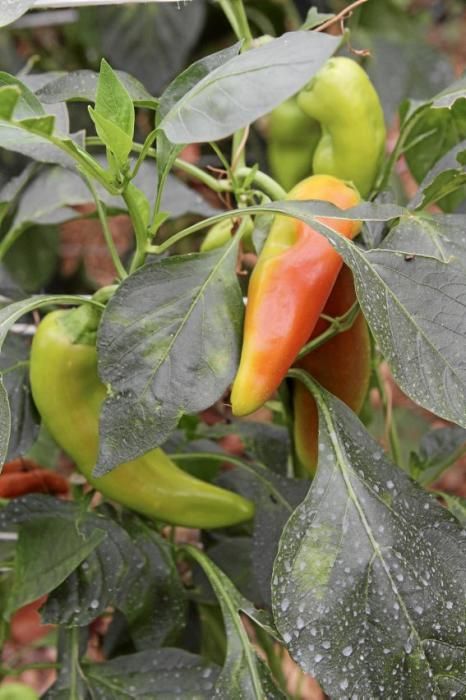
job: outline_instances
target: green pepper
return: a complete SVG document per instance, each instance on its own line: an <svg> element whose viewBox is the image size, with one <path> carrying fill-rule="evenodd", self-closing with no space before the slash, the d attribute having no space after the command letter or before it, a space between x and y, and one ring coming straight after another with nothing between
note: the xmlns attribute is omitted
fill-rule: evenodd
<svg viewBox="0 0 466 700"><path fill-rule="evenodd" d="M39 700L39 695L29 686L25 684L16 682L12 682L4 685L0 688L0 700Z"/></svg>
<svg viewBox="0 0 466 700"><path fill-rule="evenodd" d="M198 528L216 528L236 524L250 519L254 513L254 505L239 495L195 478L177 467L161 449L155 449L134 460L120 465L104 476L96 478L93 473L98 451L99 433L99 415L107 391L97 374L97 353L95 343L100 314L96 307L87 304L70 311L55 311L48 314L40 323L32 344L30 363L30 375L33 398L47 428L56 441L75 462L77 467L91 485L107 497L145 516L176 525Z"/></svg>
<svg viewBox="0 0 466 700"><path fill-rule="evenodd" d="M321 137L321 130L318 122L307 115L298 104L296 96L285 101L272 111L269 118L267 155L271 174L274 178L284 189L288 191L303 179L311 174L314 151Z"/></svg>
<svg viewBox="0 0 466 700"><path fill-rule="evenodd" d="M233 234L233 230L235 223L234 217L230 218L224 219L210 227L200 247L200 252L207 252L225 245L231 238ZM252 217L248 216L243 218L245 230L242 236L243 249L247 252L254 252L254 247L252 239L252 235L254 230L254 225Z"/></svg>
<svg viewBox="0 0 466 700"><path fill-rule="evenodd" d="M313 173L331 175L347 181L352 181L364 199L370 194L379 171L384 152L386 133L383 111L377 94L365 71L354 60L343 57L336 57L330 59L298 95L298 104L308 116L318 121L322 129L322 136L316 148L313 159Z"/></svg>

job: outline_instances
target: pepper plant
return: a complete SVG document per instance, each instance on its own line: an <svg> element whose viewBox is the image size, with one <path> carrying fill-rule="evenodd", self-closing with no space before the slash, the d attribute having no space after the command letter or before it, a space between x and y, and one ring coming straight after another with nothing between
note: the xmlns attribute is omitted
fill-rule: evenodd
<svg viewBox="0 0 466 700"><path fill-rule="evenodd" d="M431 487L464 451L466 440L466 260L465 215L461 210L466 184L466 83L463 77L427 100L405 100L399 107L399 133L390 153L382 154L361 123L345 124L347 105L327 92L319 155L336 129L351 128L335 157L364 181L364 201L354 193L344 213L328 195L288 197L282 186L250 157L249 142L255 123L289 100L305 106L316 75L342 47L342 38L320 31L340 19L311 13L304 27L275 38L253 37L241 0L219 0L238 41L187 66L157 98L127 72L114 70L104 58L98 74L88 70L61 74L0 74L0 147L27 157L25 169L0 190L1 310L0 458L6 463L63 448L85 476L74 475L67 499L57 497L43 471L47 488L24 489L16 498L2 489L12 470L0 475L0 602L2 639L6 641L14 612L44 596L41 619L56 626L57 674L46 698L298 698L301 691L288 685L283 656L288 653L304 674L311 674L331 698L464 698L466 683L466 588L465 501ZM313 287L323 315L308 343L290 356L288 373L253 420L240 420L230 413L229 393L241 356L247 261L261 252L281 225L280 246L291 247L298 231L310 232L334 267L328 287ZM48 227L81 217L99 219L115 270L114 282L91 295L55 289L29 295L8 274L8 258L31 231L41 240ZM381 370L388 364L394 381L413 402L446 422L408 449ZM130 218L135 239L131 254L121 258L109 227L109 216L123 213ZM392 172L403 155L420 185L409 202L397 196ZM218 160L211 170L182 157L187 144L200 144ZM88 104L88 128L71 133L68 108L73 101ZM87 641L102 619L110 621L101 643L105 661L92 660ZM287 290L267 310L272 333L290 311ZM139 113L152 123L144 141L134 135ZM354 143L373 147L376 163L358 159ZM251 372L238 400L251 400L257 385ZM218 207L186 185L183 176L218 199ZM431 161L431 141L440 132L449 134ZM373 94L359 112L374 116ZM340 388L361 375L355 394ZM304 275L297 260L289 287ZM208 242L201 246L210 229L227 221ZM316 453L306 470L302 463L308 449ZM316 145L316 123L311 123L309 139ZM1 666L2 675L15 674L15 666ZM377 139L384 128L378 111ZM365 100L355 88L350 100ZM316 438L309 449L306 429ZM20 248L26 266L28 247ZM265 359L257 373L270 369ZM187 532L176 525L202 528Z"/></svg>

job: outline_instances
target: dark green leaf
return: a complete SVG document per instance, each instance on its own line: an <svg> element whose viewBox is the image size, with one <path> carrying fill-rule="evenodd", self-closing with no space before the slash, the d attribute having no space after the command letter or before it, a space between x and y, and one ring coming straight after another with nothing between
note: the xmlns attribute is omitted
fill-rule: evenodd
<svg viewBox="0 0 466 700"><path fill-rule="evenodd" d="M386 459L380 446L372 440L354 414L343 403L315 386L320 418L318 472L307 497L293 514L284 531L274 569L273 602L276 623L292 655L303 669L316 677L330 697L450 697L463 692L466 676L465 650L466 548L464 533L447 511Z"/></svg>
<svg viewBox="0 0 466 700"><path fill-rule="evenodd" d="M252 541L250 537L242 536L235 537L217 536L214 544L207 549L207 553L210 558L228 577L235 585L244 597L256 603L262 602L262 596L258 588L252 569ZM203 599L207 598L209 603L216 602L216 597L208 583L208 578L197 568L193 573L193 581L196 588L200 586L204 589L201 594Z"/></svg>
<svg viewBox="0 0 466 700"><path fill-rule="evenodd" d="M421 182L426 178L429 185L429 174L433 169L435 176L440 169L445 170L448 166L448 162L441 163L440 159L466 139L466 99L458 99L450 104L443 104L447 98L438 97L431 108L423 111L421 116L416 122L410 132L410 136L405 156L409 167L417 181ZM452 195L441 202L447 211L451 211L465 198L464 191ZM437 108L433 106L438 103L446 108ZM457 152L453 151L453 158ZM455 167L458 167L458 163L454 163ZM451 93L457 96L457 92ZM466 98L466 91L463 91Z"/></svg>
<svg viewBox="0 0 466 700"><path fill-rule="evenodd" d="M418 254L435 257L445 263L453 258L466 269L466 219L465 215L430 214L423 212L416 216L404 216L400 218L399 222L390 232L383 242L383 247L393 251L397 250L409 254Z"/></svg>
<svg viewBox="0 0 466 700"><path fill-rule="evenodd" d="M466 430L457 426L452 426L439 429L433 429L428 432L422 437L420 445L419 454L415 456L415 459L411 469L411 476L417 480L421 485L426 485L432 483L466 451Z"/></svg>
<svg viewBox="0 0 466 700"><path fill-rule="evenodd" d="M172 549L166 540L132 516L125 524L137 550L143 558L143 566L138 569L138 577L134 582L128 595L120 604L119 608L126 615L131 636L137 649L140 650L157 648L180 632L185 623L186 607L184 590L175 563Z"/></svg>
<svg viewBox="0 0 466 700"><path fill-rule="evenodd" d="M285 427L269 423L262 423L250 421L237 421L226 424L219 424L212 426L200 425L200 434L205 435L213 439L218 439L230 435L236 435L240 437L244 445L247 455L255 461L259 462L278 474L286 475L290 444L288 431Z"/></svg>
<svg viewBox="0 0 466 700"><path fill-rule="evenodd" d="M56 588L85 560L106 537L106 533L101 529L95 528L84 533L80 528L77 520L64 517L51 505L56 499L47 498L49 511L34 514L28 513L21 522L21 517L17 515L18 503L23 503L24 499L13 500L0 514L0 530L11 529L12 525L19 525L18 539L14 565L14 583L9 595L8 609L10 613ZM53 547L49 547L51 542L55 543Z"/></svg>
<svg viewBox="0 0 466 700"><path fill-rule="evenodd" d="M181 698L196 700L211 700L212 690L218 674L218 667L208 663L200 657L180 649L165 648L157 651L149 650L126 656L122 656L100 664L90 664L83 667L88 681L91 697L97 700L135 700L175 700Z"/></svg>
<svg viewBox="0 0 466 700"><path fill-rule="evenodd" d="M126 531L113 521L98 514L89 513L79 519L79 529L87 537L96 530L105 533L105 538L93 552L77 567L72 570L66 580L50 594L43 610L44 622L66 625L83 626L88 624L99 616L110 606L120 607L130 605L129 600L140 576L144 571L144 557Z"/></svg>
<svg viewBox="0 0 466 700"><path fill-rule="evenodd" d="M408 255L396 250L376 250L364 251L352 242L330 230L317 221L309 212L330 208L308 202L293 202L268 204L272 210L286 212L308 223L327 237L353 271L358 299L364 314L379 345L392 370L396 382L413 400L441 417L466 427L466 362L464 352L466 329L465 297L466 283L463 266L455 258L444 262L411 249ZM368 212L360 218L377 219L376 212L395 210L393 205L370 205L366 203L347 212L339 212L339 217L351 218L356 212Z"/></svg>
<svg viewBox="0 0 466 700"><path fill-rule="evenodd" d="M101 438L98 473L102 473L161 444L175 428L182 413L194 413L211 405L222 395L233 378L238 362L241 320L243 311L242 297L235 272L237 245L233 240L231 245L211 253L172 257L146 265L124 281L106 307L98 333L99 374L112 391L104 404L101 416Z"/></svg>
<svg viewBox="0 0 466 700"><path fill-rule="evenodd" d="M242 495L254 501L256 508L254 522L252 560L252 567L261 595L260 603L270 606L270 597L273 563L277 553L279 541L285 524L297 506L304 498L309 488L309 481L286 478L258 465L251 464L243 469L236 469L224 473L219 481L223 485L232 486Z"/></svg>
<svg viewBox="0 0 466 700"><path fill-rule="evenodd" d="M272 681L269 669L258 658L249 640L239 614L240 610L247 612L254 607L238 592L233 584L217 566L198 550L189 546L189 552L192 557L202 568L210 583L221 606L227 639L227 647L225 663L216 683L211 697L220 699L233 698L246 698L250 700L262 700L266 698L272 700L278 700L285 697Z"/></svg>
<svg viewBox="0 0 466 700"><path fill-rule="evenodd" d="M197 0L186 4L168 3L153 3L145 5L100 8L96 11L81 14L84 32L91 37L93 51L100 44L100 55L105 56L112 66L123 68L140 80L152 94L159 94L165 86L185 65L190 51L194 47L203 28L205 13L205 0ZM87 32L86 18L90 25Z"/></svg>
<svg viewBox="0 0 466 700"><path fill-rule="evenodd" d="M433 167L424 178L420 185L419 191L410 204L413 207L424 207L433 202L437 202L446 211L453 209L466 198L466 170L465 163L461 164L460 159L466 152L466 139L455 146L437 161ZM460 192L456 191L461 188Z"/></svg>
<svg viewBox="0 0 466 700"><path fill-rule="evenodd" d="M0 357L0 370L2 374L5 388L7 393L11 412L11 429L8 449L7 460L23 456L32 445L38 433L38 417L31 396L29 381L29 358L30 340L21 335L9 335L4 344Z"/></svg>

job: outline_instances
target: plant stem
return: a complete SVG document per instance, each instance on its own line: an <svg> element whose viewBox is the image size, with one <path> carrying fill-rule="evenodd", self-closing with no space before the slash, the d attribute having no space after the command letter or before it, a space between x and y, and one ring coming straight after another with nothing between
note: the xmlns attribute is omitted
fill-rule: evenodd
<svg viewBox="0 0 466 700"><path fill-rule="evenodd" d="M325 344L328 340L342 332L349 330L351 328L359 314L360 310L357 300L343 315L333 318L322 315L320 316L323 318L331 321L330 326L321 334L307 343L301 350L298 355L298 359L302 358L310 352Z"/></svg>
<svg viewBox="0 0 466 700"><path fill-rule="evenodd" d="M133 257L130 268L130 274L137 269L144 263L146 255L147 233L147 229L138 206L138 202L134 196L134 187L130 183L123 192L122 196L127 206L128 210L134 229L136 241L136 250Z"/></svg>
<svg viewBox="0 0 466 700"><path fill-rule="evenodd" d="M154 254L160 254L162 253L173 245L187 236L209 227L214 224L224 219L229 219L232 215L231 211L227 210L219 214L196 223L175 234L159 245L150 244L146 245L146 252ZM235 216L241 216L241 211L234 210ZM239 235L236 232L236 237Z"/></svg>
<svg viewBox="0 0 466 700"><path fill-rule="evenodd" d="M237 38L244 40L243 50L247 50L250 46L253 40L253 38L244 6L243 0L230 0L230 4L234 13L239 32L239 37Z"/></svg>
<svg viewBox="0 0 466 700"><path fill-rule="evenodd" d="M11 667L0 666L0 678L6 676L15 676L20 675L26 671L31 670L56 669L60 669L60 664L51 662L45 662L43 663L33 663L11 668Z"/></svg>
<svg viewBox="0 0 466 700"><path fill-rule="evenodd" d="M202 182L214 191L219 192L232 191L231 183L227 180L218 180L201 169L194 165L180 158L176 158L174 162L174 166L196 179ZM103 146L104 145L98 137L88 137L86 140L86 145L93 146ZM133 143L132 148L133 152L142 153L145 144ZM156 159L157 153L154 148L147 148L147 155Z"/></svg>
<svg viewBox="0 0 466 700"><path fill-rule="evenodd" d="M252 181L265 193L273 200L282 200L286 199L287 195L286 191L271 177L265 173L257 169L254 174ZM237 169L235 173L235 177L244 179L253 172L253 168L245 166Z"/></svg>
<svg viewBox="0 0 466 700"><path fill-rule="evenodd" d="M70 700L80 700L79 694L78 683L79 650L79 628L73 627L66 631L68 633L69 639L71 663L70 674Z"/></svg>
<svg viewBox="0 0 466 700"><path fill-rule="evenodd" d="M224 192L233 192L233 187L231 180L227 179L219 180L193 164L186 161L180 158L176 158L174 162L174 166L188 175L204 184L214 191L219 193ZM262 171L258 170L254 173L253 182L274 200L282 200L286 198L287 192L271 177ZM254 169L247 166L237 168L235 175L238 178L245 179ZM99 137L87 137L86 144L90 146L104 146ZM132 150L140 154L144 148L143 144L133 143ZM147 155L155 159L157 158L156 149L150 148L147 151Z"/></svg>
<svg viewBox="0 0 466 700"><path fill-rule="evenodd" d="M89 177L85 173L81 173L91 193L94 200L104 236L111 258L120 280L121 280L128 276L126 271L121 261L108 225L108 222L104 206L99 198L97 193Z"/></svg>
<svg viewBox="0 0 466 700"><path fill-rule="evenodd" d="M391 454L394 462L402 468L404 468L403 461L401 456L399 435L389 399L384 382L380 374L379 366L374 367L374 373L377 387L381 399L385 417L386 431L390 447Z"/></svg>

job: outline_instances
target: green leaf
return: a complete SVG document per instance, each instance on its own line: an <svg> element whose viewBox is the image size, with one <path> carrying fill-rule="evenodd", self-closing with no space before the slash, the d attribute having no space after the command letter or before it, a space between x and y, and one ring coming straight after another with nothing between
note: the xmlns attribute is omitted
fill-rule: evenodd
<svg viewBox="0 0 466 700"><path fill-rule="evenodd" d="M8 335L0 356L0 368L8 398L11 414L11 430L8 448L7 460L23 456L32 445L38 433L38 416L32 400L29 382L29 362L30 340L24 336L16 335Z"/></svg>
<svg viewBox="0 0 466 700"><path fill-rule="evenodd" d="M449 153L453 160L459 151L454 148L463 143L462 150L464 150L464 143L466 136L466 89L462 94L452 91L448 93L448 97L438 97L429 109L423 111L411 129L405 155L409 168L417 181L421 183L424 190L426 185L430 183L429 173L433 171L434 175L439 174L448 167ZM465 198L465 194L464 190L438 202L447 211L453 211ZM459 169L457 162L453 161L454 167ZM447 161L442 160L447 153ZM427 178L427 183L421 182Z"/></svg>
<svg viewBox="0 0 466 700"><path fill-rule="evenodd" d="M132 99L123 84L107 62L102 58L100 70L95 103L95 113L111 122L120 129L132 141L134 133L135 114Z"/></svg>
<svg viewBox="0 0 466 700"><path fill-rule="evenodd" d="M249 124L272 109L299 90L323 64L336 49L339 39L322 33L290 32L260 47L235 56L203 78L180 99L163 118L159 125L170 142L180 144L218 140Z"/></svg>
<svg viewBox="0 0 466 700"><path fill-rule="evenodd" d="M172 547L159 535L135 517L129 517L124 523L136 550L143 558L144 565L138 569L138 575L131 588L130 593L120 604L119 608L126 616L131 636L137 650L154 649L177 637L185 625L186 609L186 601L184 589L177 570Z"/></svg>
<svg viewBox="0 0 466 700"><path fill-rule="evenodd" d="M132 147L132 138L125 133L121 128L110 120L101 115L89 106L89 113L95 125L98 136L105 144L110 151L115 157L118 166L121 170L125 165Z"/></svg>
<svg viewBox="0 0 466 700"><path fill-rule="evenodd" d="M115 466L144 453L163 442L174 429L182 413L195 413L211 405L223 394L234 376L239 358L240 333L243 310L242 297L235 272L237 244L233 239L231 245L211 253L172 257L147 264L123 282L106 307L98 333L99 374L111 391L102 408L100 452L97 473L102 474Z"/></svg>
<svg viewBox="0 0 466 700"><path fill-rule="evenodd" d="M221 606L227 639L227 646L225 662L221 673L216 682L212 697L219 698L246 698L253 700L261 700L265 697L271 700L286 698L275 685L268 668L258 658L249 640L242 622L239 612L243 610L247 613L253 607L238 591L228 577L203 553L191 546L185 548L187 552L201 567L209 581Z"/></svg>
<svg viewBox="0 0 466 700"><path fill-rule="evenodd" d="M28 535L23 555L20 549L17 558L23 556L25 564L23 568L17 567L16 585L21 591L33 589L35 595L27 599L32 601L44 593L49 593L48 599L42 611L44 621L50 623L81 626L89 624L110 606L118 607L124 603L128 604L129 598L144 567L144 558L133 540L119 524L97 512L87 511L79 504L41 495L29 495L14 501L0 512L0 529L19 529L19 544L24 530ZM27 571L27 556L38 563ZM50 575L39 573L48 565L50 569ZM50 539L44 536L39 543L41 532L48 532ZM92 542L94 546L86 550L85 545ZM57 543L57 547L50 548L50 541Z"/></svg>
<svg viewBox="0 0 466 700"><path fill-rule="evenodd" d="M0 27L10 24L27 12L34 4L35 0L17 0L13 3L9 0L0 0Z"/></svg>
<svg viewBox="0 0 466 700"><path fill-rule="evenodd" d="M4 88L8 87L11 90L19 91L20 95L15 105L14 116L16 120L20 120L30 118L45 116L45 110L38 99L28 87L16 77L4 72L0 71L0 88Z"/></svg>
<svg viewBox="0 0 466 700"><path fill-rule="evenodd" d="M6 86L0 88L0 118L3 119L9 120L12 116L19 99L21 95L21 91L15 86Z"/></svg>
<svg viewBox="0 0 466 700"><path fill-rule="evenodd" d="M331 211L330 207L308 202L293 202L266 204L267 209L287 213L306 222L327 237L353 271L358 299L365 317L383 354L390 365L395 380L405 393L417 403L445 419L466 427L466 365L464 353L464 344L466 336L466 317L464 306L466 283L463 263L453 258L446 260L441 250L437 254L439 258L420 253L409 243L408 255L397 250L378 249L366 251L323 225L311 213ZM332 214L333 218L351 218L360 212L360 218L374 220L378 213L396 211L393 205L370 205L366 203L349 211ZM453 217L453 221L461 222L462 217ZM412 215L414 221L425 220Z"/></svg>
<svg viewBox="0 0 466 700"><path fill-rule="evenodd" d="M199 434L213 439L217 439L231 435L239 436L244 445L246 454L254 460L266 466L274 472L286 477L290 447L290 441L287 428L271 423L262 423L249 421L234 421L227 424L221 423L211 426L199 425Z"/></svg>
<svg viewBox="0 0 466 700"><path fill-rule="evenodd" d="M0 191L0 225L9 210L13 209L16 204L16 201L19 195L30 179L35 169L33 164L28 164L20 174L6 182Z"/></svg>
<svg viewBox="0 0 466 700"><path fill-rule="evenodd" d="M101 698L110 697L114 700L133 700L137 697L143 700L167 700L171 698L192 698L192 700L211 700L213 687L218 673L218 668L201 658L182 649L166 648L156 651L150 650L115 658L103 663L83 665L92 697Z"/></svg>
<svg viewBox="0 0 466 700"><path fill-rule="evenodd" d="M51 591L62 583L92 552L105 539L106 533L98 528L85 534L80 531L75 522L60 518L57 514L44 514L42 516L22 523L19 529L14 566L15 577L8 604L9 613ZM8 520L8 507L2 512ZM54 542L54 546L50 548L50 542Z"/></svg>
<svg viewBox="0 0 466 700"><path fill-rule="evenodd" d="M431 430L424 435L421 440L419 452L412 461L411 470L411 476L424 486L435 482L444 471L454 464L466 451L466 430L456 426L451 426L443 428Z"/></svg>
<svg viewBox="0 0 466 700"><path fill-rule="evenodd" d="M275 473L266 467L256 464L249 464L245 463L242 469L230 470L221 475L219 480L220 484L236 491L254 502L256 506L253 530L252 568L261 596L260 602L270 607L270 597L273 563L277 553L279 540L284 526L297 506L304 498L309 488L309 481L305 480L288 478Z"/></svg>
<svg viewBox="0 0 466 700"><path fill-rule="evenodd" d="M466 268L466 240L465 217L460 215L429 214L425 212L420 212L415 216L402 216L397 225L392 228L389 234L383 241L383 248L408 254L413 253L436 258L445 263L454 258L456 262Z"/></svg>
<svg viewBox="0 0 466 700"><path fill-rule="evenodd" d="M460 523L461 525L466 526L466 499L461 497L454 496L450 494L444 493L440 493L441 497L445 502L448 509L456 518Z"/></svg>
<svg viewBox="0 0 466 700"><path fill-rule="evenodd" d="M319 409L319 459L318 470L308 495L289 520L284 530L274 569L273 604L275 621L290 652L302 669L317 678L326 693L333 697L447 697L462 693L466 679L465 646L466 566L464 533L455 519L430 496L387 460L381 448L368 434L356 416L342 403L312 383Z"/></svg>
<svg viewBox="0 0 466 700"><path fill-rule="evenodd" d="M200 59L187 68L166 88L161 97L157 117L157 125L161 121L186 93L214 70L224 64L238 53L240 47L238 43L232 46ZM162 130L158 130L156 135L157 141L157 164L160 183L173 165L174 160L180 151L183 145L173 145Z"/></svg>
<svg viewBox="0 0 466 700"><path fill-rule="evenodd" d="M328 13L320 13L316 7L310 7L307 13L306 18L304 22L301 27L302 30L311 30L327 21L327 20L331 19L336 15Z"/></svg>
<svg viewBox="0 0 466 700"><path fill-rule="evenodd" d="M98 51L98 55L105 56L112 66L123 68L139 79L151 93L158 95L172 78L178 74L186 65L191 51L196 45L203 29L206 15L206 2L201 0L179 4L175 2L141 4L135 5L127 4L123 7L101 7L91 10L81 10L78 24L73 28L87 43L90 51Z"/></svg>
<svg viewBox="0 0 466 700"><path fill-rule="evenodd" d="M48 137L53 133L54 129L55 117L51 115L41 116L23 119L18 123L19 126L26 129L31 133L40 136Z"/></svg>
<svg viewBox="0 0 466 700"><path fill-rule="evenodd" d="M76 567L72 570L64 581L52 591L42 611L44 622L63 625L82 626L89 624L111 606L120 608L129 602L139 577L144 570L144 556L135 545L134 541L120 525L109 518L97 513L88 512L82 516L75 505L64 513L65 517L78 519L79 529L86 536L95 531L105 532L105 539ZM39 502L39 512L44 502Z"/></svg>
<svg viewBox="0 0 466 700"><path fill-rule="evenodd" d="M90 70L79 70L55 77L45 82L45 84L36 91L36 95L43 104L53 104L58 102L71 101L96 102L99 74ZM152 96L136 78L123 71L113 71L119 81L124 87L134 103L138 106L155 109L158 101Z"/></svg>
<svg viewBox="0 0 466 700"><path fill-rule="evenodd" d="M466 154L466 139L455 146L438 160L433 167L425 176L420 185L419 191L410 204L410 206L424 208L430 203L437 202L442 209L449 211L456 208L466 197L466 164L461 162L461 158Z"/></svg>

